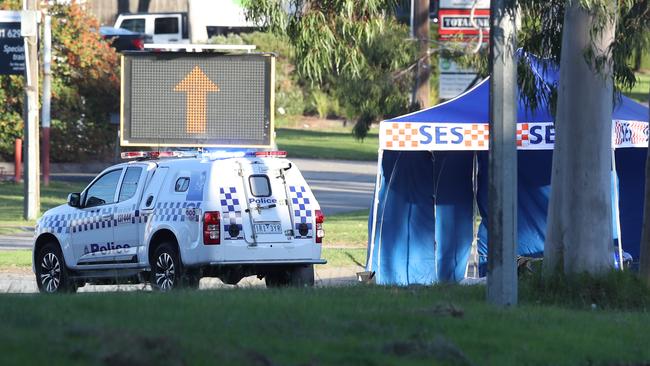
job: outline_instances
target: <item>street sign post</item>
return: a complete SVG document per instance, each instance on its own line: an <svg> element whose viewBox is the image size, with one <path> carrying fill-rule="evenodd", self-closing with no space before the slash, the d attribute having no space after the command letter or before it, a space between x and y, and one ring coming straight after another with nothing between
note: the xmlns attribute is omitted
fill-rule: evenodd
<svg viewBox="0 0 650 366"><path fill-rule="evenodd" d="M273 114L274 56L267 54L228 54L175 52L171 53L150 53L138 52L123 55L122 62L121 145L126 146L267 147L273 146Z"/></svg>
<svg viewBox="0 0 650 366"><path fill-rule="evenodd" d="M0 11L0 74L7 75L13 74L16 75L22 75L25 71L25 53L24 42L21 33L21 11Z"/></svg>

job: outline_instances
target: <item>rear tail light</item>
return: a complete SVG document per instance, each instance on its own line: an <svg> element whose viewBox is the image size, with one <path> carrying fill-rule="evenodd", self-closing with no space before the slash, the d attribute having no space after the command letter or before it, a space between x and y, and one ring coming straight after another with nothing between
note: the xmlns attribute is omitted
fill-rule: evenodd
<svg viewBox="0 0 650 366"><path fill-rule="evenodd" d="M210 212L204 212L203 221L203 239L204 245L216 245L220 244L220 212L216 211Z"/></svg>
<svg viewBox="0 0 650 366"><path fill-rule="evenodd" d="M321 243L322 245L322 241L324 237L323 222L325 221L325 217L320 209L315 211L316 227L316 243Z"/></svg>
<svg viewBox="0 0 650 366"><path fill-rule="evenodd" d="M131 42L134 47L139 50L143 50L144 48L144 40L140 38L135 38L137 39L133 39Z"/></svg>

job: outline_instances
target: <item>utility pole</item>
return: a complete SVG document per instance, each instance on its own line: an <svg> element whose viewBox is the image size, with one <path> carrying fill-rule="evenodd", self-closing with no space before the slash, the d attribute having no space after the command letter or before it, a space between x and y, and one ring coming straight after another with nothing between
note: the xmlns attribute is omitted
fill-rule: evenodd
<svg viewBox="0 0 650 366"><path fill-rule="evenodd" d="M25 52L25 85L24 130L26 157L25 161L24 196L24 218L28 220L35 220L40 210L39 164L38 106L38 63L37 48L38 44L37 7L37 0L23 0L23 10L21 18L21 34L24 38Z"/></svg>
<svg viewBox="0 0 650 366"><path fill-rule="evenodd" d="M43 181L45 186L49 186L50 176L50 117L51 95L51 16L49 15L44 16L43 31L43 89L42 93L43 97L41 122L42 122L43 156Z"/></svg>
<svg viewBox="0 0 650 366"><path fill-rule="evenodd" d="M421 109L429 107L429 86L430 72L429 49L429 0L415 0L411 3L416 6L412 13L414 14L413 21L413 25L415 36L418 41L419 48L415 82L414 96L413 100L418 103Z"/></svg>
<svg viewBox="0 0 650 366"><path fill-rule="evenodd" d="M517 280L516 257L517 223L517 161L516 138L517 94L516 73L516 30L515 15L516 11L515 0L491 0L490 56L490 123L489 146L488 215L488 256L487 299L489 303L499 306L513 306L517 304Z"/></svg>

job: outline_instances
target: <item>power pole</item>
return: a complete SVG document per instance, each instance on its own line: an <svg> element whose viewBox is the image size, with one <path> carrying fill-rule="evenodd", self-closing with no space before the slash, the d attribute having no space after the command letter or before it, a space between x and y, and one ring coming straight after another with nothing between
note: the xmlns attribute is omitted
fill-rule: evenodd
<svg viewBox="0 0 650 366"><path fill-rule="evenodd" d="M23 10L21 22L21 33L24 39L26 57L25 64L25 87L24 130L26 157L25 161L24 198L24 218L28 220L35 220L40 210L39 164L38 104L38 64L37 47L38 43L37 8L37 0L23 0Z"/></svg>
<svg viewBox="0 0 650 366"><path fill-rule="evenodd" d="M42 121L43 155L43 181L45 186L49 186L50 174L50 117L51 95L51 16L47 14L44 18L43 31L43 89L42 93L43 97L41 123Z"/></svg>
<svg viewBox="0 0 650 366"><path fill-rule="evenodd" d="M430 72L429 49L429 0L415 0L411 3L416 6L412 13L414 14L413 21L413 25L415 36L418 41L419 48L417 69L416 73L414 93L415 94L414 101L416 101L421 109L429 107L429 86Z"/></svg>
<svg viewBox="0 0 650 366"><path fill-rule="evenodd" d="M517 236L517 161L516 138L517 95L516 72L516 45L515 0L491 0L490 56L490 121L489 146L488 214L488 258L487 299L489 303L499 306L512 306L517 304L516 240Z"/></svg>

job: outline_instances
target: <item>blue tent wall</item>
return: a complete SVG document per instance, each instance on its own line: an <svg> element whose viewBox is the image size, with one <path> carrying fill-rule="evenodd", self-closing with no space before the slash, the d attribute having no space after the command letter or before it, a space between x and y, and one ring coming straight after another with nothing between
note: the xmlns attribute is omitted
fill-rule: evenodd
<svg viewBox="0 0 650 366"><path fill-rule="evenodd" d="M384 151L381 169L382 187L378 194L379 202L376 218L372 218L377 224L373 255L370 259L373 268L377 273L375 278L379 284L430 284L440 281L455 281L463 279L472 239L472 168L473 152L406 152ZM434 221L434 196L436 207Z"/></svg>
<svg viewBox="0 0 650 366"><path fill-rule="evenodd" d="M547 221L547 213L550 190L550 182L552 155L552 151L518 151L518 158L518 255L538 257L543 255L544 244ZM619 205L623 249L631 255L634 261L639 261L639 251L643 208L644 170L647 151L643 149L633 148L616 149L616 164L618 181ZM481 216L487 219L487 153L483 151L479 156L479 178L478 203ZM483 219L479 229L478 248L481 264L485 263L487 256L487 220ZM614 239L619 238L614 220ZM485 269L482 264L481 274Z"/></svg>
<svg viewBox="0 0 650 366"><path fill-rule="evenodd" d="M623 249L632 256L635 263L639 260L642 222L643 216L644 185L645 179L645 165L647 150L638 148L624 148L615 150L617 172L619 180L619 203L621 227L621 238L623 245Z"/></svg>
<svg viewBox="0 0 650 366"><path fill-rule="evenodd" d="M552 159L552 151L544 150L519 150L518 155L518 209L517 213L518 249L517 254L531 256L542 256L543 248L547 219L548 198L550 191L550 178ZM477 199L480 213L482 218L487 218L487 211L488 157L487 152L481 152L479 156L479 182ZM481 262L485 262L487 254L487 219L483 219L479 228L478 249Z"/></svg>

